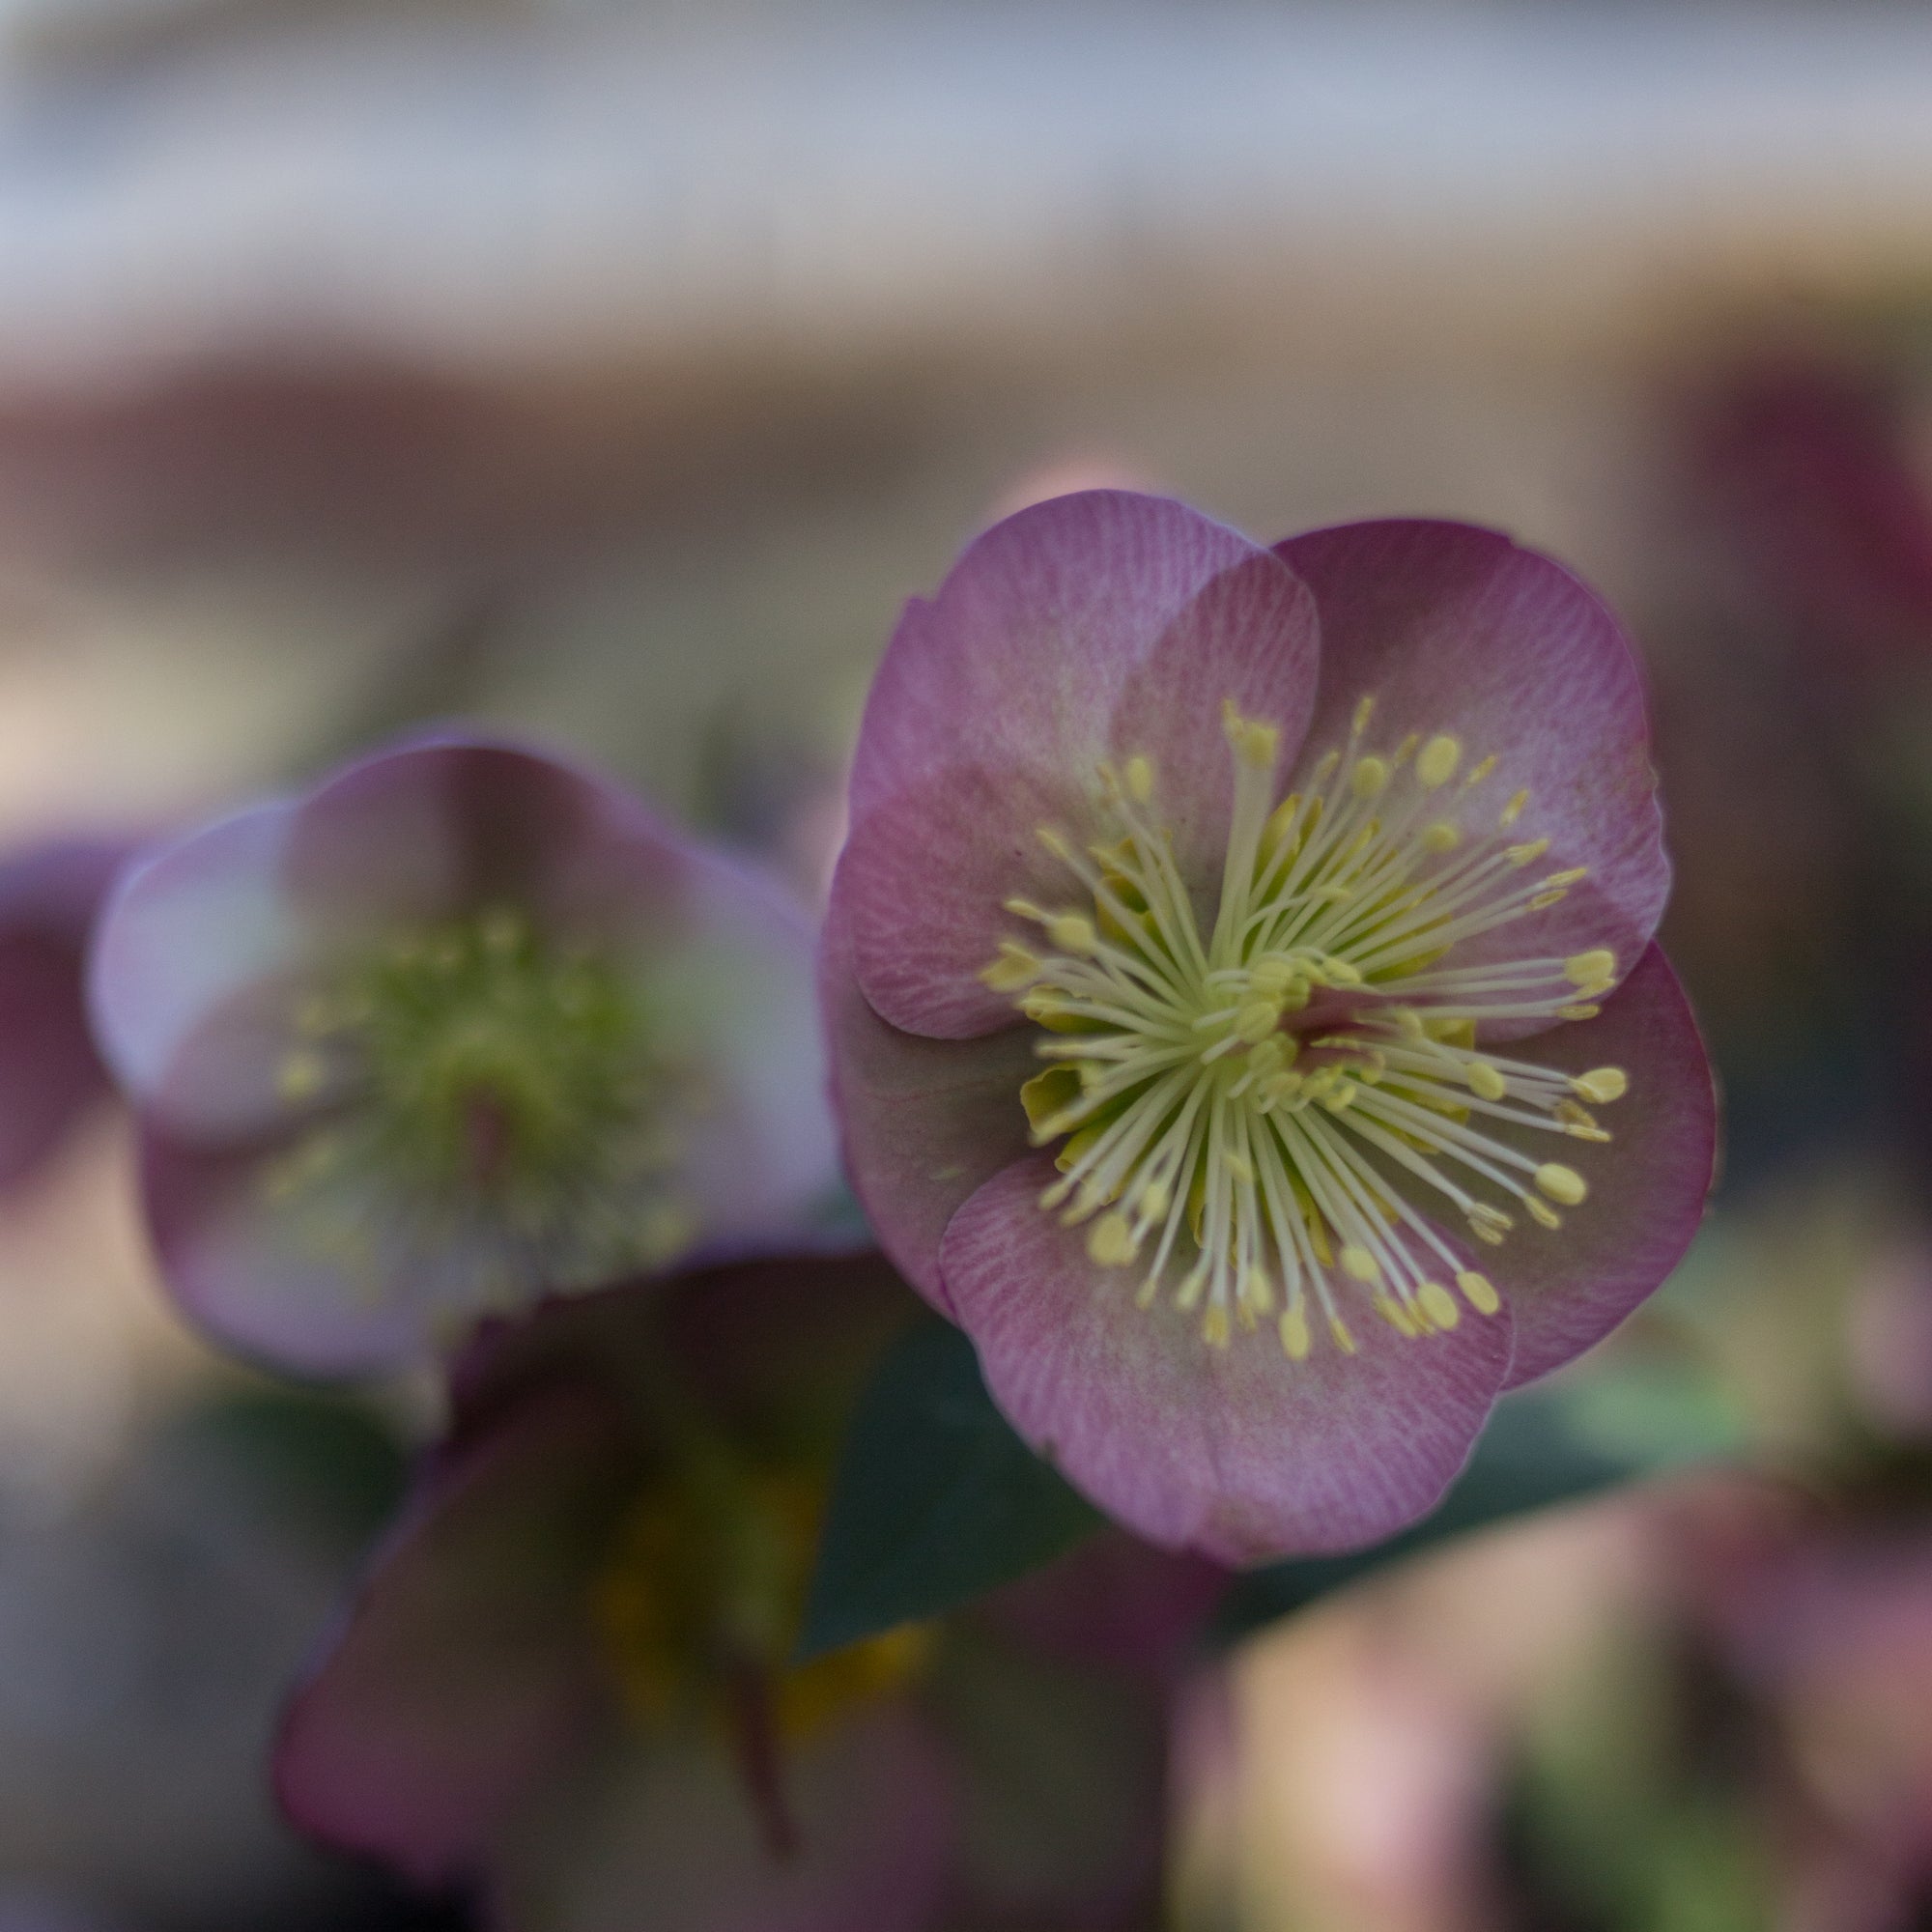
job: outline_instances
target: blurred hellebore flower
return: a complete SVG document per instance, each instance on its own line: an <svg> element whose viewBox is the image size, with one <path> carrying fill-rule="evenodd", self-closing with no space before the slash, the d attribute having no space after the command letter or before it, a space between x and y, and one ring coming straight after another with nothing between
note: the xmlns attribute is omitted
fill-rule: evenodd
<svg viewBox="0 0 1932 1932"><path fill-rule="evenodd" d="M1752 360L1732 371L1688 412L1692 437L1689 453L1702 506L1773 611L1797 623L1829 657L1828 702L1835 686L1923 658L1932 644L1932 493L1914 459L1903 412L1878 372L1788 355Z"/></svg>
<svg viewBox="0 0 1932 1932"><path fill-rule="evenodd" d="M331 1374L381 1367L455 1337L478 1315L623 1277L696 1251L798 1239L801 1221L837 1179L810 999L809 929L772 887L664 827L625 792L555 760L500 743L435 738L352 763L304 795L254 807L166 846L128 873L101 916L91 986L98 1037L139 1115L146 1207L165 1274L184 1305L214 1334L280 1368Z"/></svg>
<svg viewBox="0 0 1932 1932"><path fill-rule="evenodd" d="M910 1299L889 1270L871 1257L756 1264L552 1304L520 1327L488 1333L457 1372L457 1421L315 1673L290 1706L277 1754L277 1788L294 1820L322 1840L384 1858L423 1884L474 1884L495 1925L560 1932L881 1932L928 1925L962 1902L1073 1912L1146 1889L1157 1854L1167 1679L1221 1579L1206 1565L1161 1555L1113 1531L959 1618L899 1630L801 1665L792 1657L837 1431L858 1374Z"/></svg>
<svg viewBox="0 0 1932 1932"><path fill-rule="evenodd" d="M1712 1178L1715 1104L1705 1057L1681 990L1651 940L1667 888L1640 677L1626 637L1595 596L1561 567L1491 532L1443 523L1378 523L1314 533L1267 551L1169 500L1092 492L1025 510L973 543L933 601L909 604L871 691L851 782L853 829L834 885L822 969L837 1094L854 1182L893 1258L977 1343L991 1392L1022 1434L1101 1505L1150 1539L1236 1561L1370 1543L1425 1512L1459 1468L1497 1393L1572 1359L1658 1287L1691 1236Z"/></svg>
<svg viewBox="0 0 1932 1932"><path fill-rule="evenodd" d="M63 839L35 844L0 861L0 1191L30 1179L92 1103L109 1093L110 1083L88 1031L83 991L85 947L99 905L116 873L133 848L128 842L104 839Z"/></svg>

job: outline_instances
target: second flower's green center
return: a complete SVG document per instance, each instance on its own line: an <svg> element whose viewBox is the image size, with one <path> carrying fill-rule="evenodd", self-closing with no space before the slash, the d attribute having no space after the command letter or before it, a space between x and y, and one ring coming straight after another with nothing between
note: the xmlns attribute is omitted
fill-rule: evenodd
<svg viewBox="0 0 1932 1932"><path fill-rule="evenodd" d="M1575 1167L1530 1155L1491 1128L1503 1123L1590 1143L1609 1140L1589 1109L1619 1099L1629 1082L1615 1066L1573 1076L1492 1051L1477 1038L1484 1022L1587 1020L1618 976L1610 951L1455 963L1472 940L1560 902L1584 872L1540 868L1549 843L1517 830L1529 799L1520 790L1467 828L1497 762L1488 757L1464 773L1463 745L1447 733L1369 750L1373 699L1361 701L1348 744L1321 759L1306 789L1276 801L1277 729L1223 707L1236 781L1218 905L1206 930L1156 811L1156 773L1143 756L1099 771L1109 838L1081 850L1053 826L1037 835L1080 888L1080 903L1058 909L1011 899L1007 910L1043 932L1046 945L1009 939L980 976L1046 1031L1037 1049L1049 1065L1021 1092L1037 1145L1058 1144L1062 1179L1042 1194L1041 1208L1087 1228L1094 1262L1141 1271L1144 1307L1169 1289L1217 1347L1269 1316L1291 1359L1306 1357L1318 1320L1344 1353L1355 1352L1350 1304L1362 1299L1400 1332L1416 1337L1456 1327L1463 1304L1493 1314L1498 1293L1443 1239L1437 1217L1453 1214L1480 1243L1500 1244L1523 1218L1552 1233L1588 1190Z"/></svg>
<svg viewBox="0 0 1932 1932"><path fill-rule="evenodd" d="M668 1182L676 1145L670 1122L691 1080L657 1050L638 989L610 957L548 944L521 912L501 907L405 936L344 969L331 984L304 995L294 1018L298 1041L280 1068L283 1098L314 1110L314 1122L271 1173L270 1188L305 1213L312 1233L333 1249L473 1250L505 1294L532 1286L565 1287L674 1255L690 1238L690 1221Z"/></svg>

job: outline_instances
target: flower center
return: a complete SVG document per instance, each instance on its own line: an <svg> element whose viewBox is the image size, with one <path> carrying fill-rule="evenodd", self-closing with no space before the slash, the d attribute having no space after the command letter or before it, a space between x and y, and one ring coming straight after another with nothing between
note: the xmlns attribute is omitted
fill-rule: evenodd
<svg viewBox="0 0 1932 1932"><path fill-rule="evenodd" d="M690 1242L691 1221L669 1184L676 1144L666 1114L693 1080L656 1049L636 989L607 957L548 945L520 911L502 906L397 940L302 999L294 1017L299 1040L279 1070L283 1098L313 1109L314 1122L270 1173L268 1184L325 1253L374 1268L379 1248L427 1257L466 1252L485 1270L476 1297L586 1284L670 1258Z"/></svg>
<svg viewBox="0 0 1932 1932"><path fill-rule="evenodd" d="M1044 933L1045 947L1009 939L980 975L1046 1032L1036 1051L1050 1065L1021 1090L1036 1145L1063 1144L1041 1208L1089 1228L1088 1252L1100 1265L1141 1268L1143 1308L1168 1289L1216 1347L1271 1317L1290 1358L1307 1357L1317 1316L1344 1353L1356 1351L1348 1315L1362 1300L1405 1336L1455 1328L1463 1302L1487 1315L1500 1306L1494 1286L1460 1259L1435 1225L1444 1204L1483 1244L1500 1244L1523 1217L1552 1232L1588 1190L1574 1167L1529 1156L1487 1127L1500 1122L1587 1143L1610 1139L1588 1109L1620 1098L1629 1081L1615 1066L1573 1076L1491 1051L1477 1037L1485 1022L1590 1019L1617 978L1610 951L1455 964L1471 940L1560 902L1584 870L1539 871L1549 841L1517 834L1529 795L1511 794L1480 834L1465 833L1477 793L1494 783L1493 756L1463 773L1463 747L1448 733L1369 750L1374 698L1362 699L1348 743L1319 760L1306 790L1274 801L1279 731L1223 706L1236 786L1218 903L1206 931L1158 816L1156 774L1144 756L1099 770L1106 840L1081 850L1053 826L1037 835L1078 884L1080 902L1058 911L1014 898L1006 909Z"/></svg>

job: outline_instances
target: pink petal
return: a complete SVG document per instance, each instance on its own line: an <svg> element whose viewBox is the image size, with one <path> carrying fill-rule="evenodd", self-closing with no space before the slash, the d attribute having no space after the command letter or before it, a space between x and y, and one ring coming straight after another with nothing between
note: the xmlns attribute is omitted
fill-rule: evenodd
<svg viewBox="0 0 1932 1932"><path fill-rule="evenodd" d="M854 1395L885 1344L918 1308L914 1294L879 1254L871 1251L842 1255L800 1254L681 1272L668 1279L634 1281L595 1293L553 1298L525 1317L487 1324L452 1364L451 1393L458 1430L468 1430L521 1391L555 1377L600 1380L616 1396L636 1395L634 1364L654 1349L675 1363L692 1395L724 1423L753 1429L808 1393L813 1404L842 1391Z"/></svg>
<svg viewBox="0 0 1932 1932"><path fill-rule="evenodd" d="M935 1041L890 1027L870 1008L851 972L848 914L836 906L821 940L820 997L834 1067L834 1103L842 1125L846 1168L876 1237L910 1282L944 1309L938 1264L941 1238L953 1212L981 1183L1029 1151L1028 1127L1018 1089L1040 1065L1032 1050L1037 1030L1023 1024L970 1041Z"/></svg>
<svg viewBox="0 0 1932 1932"><path fill-rule="evenodd" d="M1651 946L1595 1020L1561 1025L1537 1036L1523 1057L1571 1073L1614 1065L1629 1074L1629 1094L1596 1115L1614 1138L1607 1145L1562 1142L1546 1133L1504 1127L1498 1133L1537 1159L1560 1159L1584 1177L1591 1191L1582 1206L1562 1210L1564 1226L1552 1233L1523 1222L1499 1248L1482 1250L1479 1264L1510 1301L1518 1336L1509 1385L1524 1382L1564 1364L1610 1331L1665 1279L1689 1245L1704 1212L1716 1160L1716 1103L1710 1065L1685 994L1659 948Z"/></svg>
<svg viewBox="0 0 1932 1932"><path fill-rule="evenodd" d="M940 1254L945 1288L978 1348L990 1393L1022 1435L1100 1507L1150 1541L1233 1563L1351 1548L1377 1541L1425 1514L1460 1469L1509 1370L1512 1336L1507 1313L1425 1339L1402 1338L1364 1308L1350 1323L1360 1353L1349 1359L1321 1337L1307 1361L1293 1364L1268 1327L1217 1350L1199 1338L1199 1320L1164 1304L1143 1313L1133 1305L1134 1279L1088 1261L1082 1229L1066 1229L1036 1203L1055 1170L1044 1154L1007 1168L954 1214Z"/></svg>
<svg viewBox="0 0 1932 1932"><path fill-rule="evenodd" d="M1531 950L1558 955L1605 945L1632 964L1656 929L1668 888L1641 668L1629 636L1595 593L1559 564L1492 531L1446 522L1386 521L1342 526L1289 539L1276 549L1316 593L1322 639L1321 696L1306 746L1312 757L1346 740L1358 698L1377 696L1372 740L1378 746L1447 732L1463 740L1464 772L1492 753L1498 761L1494 777L1472 793L1444 792L1445 805L1460 797L1465 821L1488 832L1497 810L1520 787L1531 793L1520 836L1551 838L1550 869L1588 866L1595 898L1577 895L1535 923L1515 923L1459 949L1456 963Z"/></svg>
<svg viewBox="0 0 1932 1932"><path fill-rule="evenodd" d="M467 736L428 739L383 752L341 769L300 803L285 864L287 890L313 919L335 931L378 934L458 917L498 902L525 909L541 924L587 937L606 937L613 919L633 926L639 916L661 918L674 906L682 884L681 843L623 791L562 760L510 742Z"/></svg>
<svg viewBox="0 0 1932 1932"><path fill-rule="evenodd" d="M295 807L279 802L251 809L161 848L129 868L107 898L95 938L88 988L96 1037L111 1070L133 1103L176 1130L213 1135L254 1132L286 1111L274 1082L290 1042L293 1012L304 977L323 957L321 938L286 901L279 879Z"/></svg>
<svg viewBox="0 0 1932 1932"><path fill-rule="evenodd" d="M1122 1531L1110 1529L1088 1538L1067 1554L984 1598L972 1613L1031 1647L1062 1657L1099 1663L1153 1679L1165 1678L1182 1662L1231 1581L1229 1571L1197 1555L1155 1549Z"/></svg>
<svg viewBox="0 0 1932 1932"><path fill-rule="evenodd" d="M1129 1675L1094 1657L1044 1655L981 1632L938 1659L929 1691L961 1767L966 1823L961 1886L978 1909L960 1914L970 1926L1054 1928L1052 1932L1148 1925L1147 1893L1157 1888L1167 1770L1168 1690L1158 1679Z"/></svg>
<svg viewBox="0 0 1932 1932"><path fill-rule="evenodd" d="M1290 749L1299 741L1313 697L1317 643L1311 600L1291 573L1246 539L1170 500L1101 491L1055 498L1013 515L970 545L932 603L909 606L872 685L850 788L854 830L835 890L850 910L858 979L875 1009L895 1026L935 1037L968 1037L1005 1024L1011 1006L974 978L1011 924L1001 903L1014 894L1065 895L1066 876L1043 858L1034 831L1055 821L1085 841L1099 763L1138 753L1151 758L1183 868L1217 878L1233 775L1220 714L1224 698L1280 725Z"/></svg>
<svg viewBox="0 0 1932 1932"><path fill-rule="evenodd" d="M381 1243L373 1203L367 1255L353 1258L306 1237L271 1190L271 1165L282 1144L210 1144L179 1139L148 1126L141 1139L141 1182L151 1236L171 1294L207 1334L273 1372L325 1377L355 1376L387 1371L432 1351L450 1319L472 1311L478 1279L493 1257L453 1248L428 1266Z"/></svg>
<svg viewBox="0 0 1932 1932"><path fill-rule="evenodd" d="M699 1084L696 1104L678 1123L680 1189L698 1209L705 1246L743 1247L794 1242L839 1183L837 1130L826 1096L826 1065L813 984L814 933L806 916L774 883L724 857L694 846L676 854L682 883L677 907L651 925L641 897L629 902L639 923L628 940L648 1018L670 1050L690 1064Z"/></svg>
<svg viewBox="0 0 1932 1932"><path fill-rule="evenodd" d="M0 860L0 1190L35 1175L90 1105L108 1092L110 1081L91 1037L84 999L84 952L96 914L115 875L134 849L128 841L67 839L43 842Z"/></svg>
<svg viewBox="0 0 1932 1932"><path fill-rule="evenodd" d="M953 1833L952 1781L935 1741L908 1709L887 1704L857 1714L796 1748L785 1765L785 1783L802 1849L786 1861L776 1859L761 1838L736 1770L717 1738L703 1729L634 1741L553 1795L544 1814L497 1861L490 1895L493 1922L510 1932L536 1925L553 1932L919 1932L935 1918Z"/></svg>
<svg viewBox="0 0 1932 1932"><path fill-rule="evenodd" d="M474 1867L521 1802L579 1742L604 1685L585 1617L587 1582L618 1499L611 1475L621 1445L613 1410L578 1391L549 1395L437 1464L386 1544L349 1618L286 1713L274 1759L280 1802L302 1830L341 1848L384 1857L423 1884L445 1881Z"/></svg>

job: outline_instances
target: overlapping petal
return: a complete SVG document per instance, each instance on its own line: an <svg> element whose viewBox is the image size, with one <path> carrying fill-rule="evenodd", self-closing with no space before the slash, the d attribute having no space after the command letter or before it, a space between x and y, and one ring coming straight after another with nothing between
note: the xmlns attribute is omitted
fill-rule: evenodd
<svg viewBox="0 0 1932 1932"><path fill-rule="evenodd" d="M498 903L516 905L546 929L574 938L638 937L679 920L688 858L675 839L639 803L589 775L514 741L434 735L348 765L302 800L290 835L284 868L285 891L317 927L345 935L433 923Z"/></svg>
<svg viewBox="0 0 1932 1932"><path fill-rule="evenodd" d="M135 1106L171 1130L213 1137L257 1132L286 1112L274 1076L288 1046L291 1017L299 987L320 962L322 940L282 890L282 871L295 808L285 801L248 810L160 847L128 870L103 907L92 955L89 993L96 1037L117 1081Z"/></svg>
<svg viewBox="0 0 1932 1932"><path fill-rule="evenodd" d="M913 1285L944 1310L946 1303L937 1266L941 1239L954 1211L985 1180L1029 1151L1026 1120L1017 1100L1018 1086L1037 1069L1029 1029L1013 1027L972 1040L942 1042L905 1033L880 1019L860 989L852 968L847 916L835 906L821 942L819 990L834 1069L834 1101L843 1135L846 1162L875 1236Z"/></svg>
<svg viewBox="0 0 1932 1932"><path fill-rule="evenodd" d="M932 603L912 605L888 650L869 699L851 786L853 829L834 895L850 921L855 971L868 1000L884 1018L908 1031L942 1037L968 1037L1010 1023L1010 1005L975 979L1009 924L1006 897L1064 889L1035 838L1040 823L1057 823L1084 838L1101 762L1141 754L1158 771L1182 866L1198 870L1224 839L1233 783L1219 709L1225 697L1282 725L1288 744L1298 743L1313 698L1317 641L1312 601L1295 577L1262 548L1174 501L1102 490L1057 498L1009 517L968 548ZM1201 701L1174 702L1182 688Z"/></svg>
<svg viewBox="0 0 1932 1932"><path fill-rule="evenodd" d="M1628 968L1655 933L1668 887L1642 676L1631 639L1600 598L1562 565L1493 531L1447 522L1388 520L1339 526L1288 539L1276 551L1311 588L1320 611L1321 692L1307 741L1311 753L1346 741L1358 699L1375 695L1377 735L1392 745L1409 733L1458 736L1470 761L1495 754L1496 778L1480 791L1443 795L1443 814L1489 825L1499 803L1522 787L1530 793L1521 834L1551 838L1550 868L1588 866L1592 890L1530 922L1476 938L1458 950L1459 963L1519 952L1526 941L1550 955L1608 946Z"/></svg>
<svg viewBox="0 0 1932 1932"><path fill-rule="evenodd" d="M315 1674L290 1704L277 1744L274 1772L280 1801L302 1829L338 1847L383 1857L423 1883L444 1882L469 1869L530 1789L591 1726L597 1705L596 1663L582 1608L587 1571L611 1522L616 1417L605 1403L558 1390L438 1467L389 1539L362 1593Z"/></svg>
<svg viewBox="0 0 1932 1932"><path fill-rule="evenodd" d="M1404 1338L1365 1312L1352 1323L1357 1354L1321 1346L1302 1363L1290 1362L1272 1333L1236 1334L1225 1350L1203 1344L1197 1320L1165 1305L1137 1310L1130 1275L1094 1266L1080 1234L1038 1209L1036 1198L1054 1171L1042 1155L1004 1170L955 1214L942 1245L941 1270L959 1321L975 1339L989 1390L1020 1434L1103 1509L1151 1541L1237 1565L1290 1550L1316 1552L1352 1548L1390 1533L1427 1510L1456 1475L1511 1367L1512 1338L1507 1311L1428 1339Z"/></svg>
<svg viewBox="0 0 1932 1932"><path fill-rule="evenodd" d="M1716 1152L1716 1099L1710 1068L1689 1003L1662 952L1653 945L1594 1019L1551 1029L1535 1041L1539 1063L1572 1074L1614 1065L1630 1077L1629 1094L1600 1114L1613 1140L1590 1147L1578 1169L1587 1174L1591 1193L1581 1205L1564 1210L1564 1226L1554 1234L1526 1223L1482 1256L1482 1266L1512 1303L1517 1340L1509 1385L1524 1382L1569 1361L1609 1332L1670 1273L1695 1234L1711 1185ZM1549 1136L1503 1126L1498 1135L1537 1159L1549 1157Z"/></svg>

